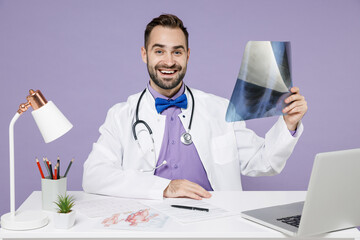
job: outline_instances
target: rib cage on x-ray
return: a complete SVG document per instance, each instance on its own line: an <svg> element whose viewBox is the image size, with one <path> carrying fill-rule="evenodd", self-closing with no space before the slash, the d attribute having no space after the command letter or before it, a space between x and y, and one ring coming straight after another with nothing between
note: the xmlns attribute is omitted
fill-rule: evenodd
<svg viewBox="0 0 360 240"><path fill-rule="evenodd" d="M286 105L284 102L285 98L291 94L289 90L292 86L291 73L291 59L290 42L260 41L249 41L246 46L240 70L227 111L226 117L226 121L230 122L250 119L268 117L276 115L282 115L282 110Z"/></svg>

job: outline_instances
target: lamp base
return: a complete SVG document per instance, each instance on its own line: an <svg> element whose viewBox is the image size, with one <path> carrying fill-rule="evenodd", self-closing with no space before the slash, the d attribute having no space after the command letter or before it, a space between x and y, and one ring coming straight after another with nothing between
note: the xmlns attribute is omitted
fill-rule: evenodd
<svg viewBox="0 0 360 240"><path fill-rule="evenodd" d="M49 220L47 215L44 212L40 211L35 211L29 210L31 211L16 211L15 216L10 213L5 214L1 216L1 228L7 229L10 230L26 230L39 228L43 227L48 224Z"/></svg>

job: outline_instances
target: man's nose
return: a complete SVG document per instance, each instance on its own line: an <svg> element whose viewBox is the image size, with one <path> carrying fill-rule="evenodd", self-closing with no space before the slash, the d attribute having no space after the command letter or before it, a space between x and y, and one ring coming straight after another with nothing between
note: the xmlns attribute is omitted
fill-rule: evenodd
<svg viewBox="0 0 360 240"><path fill-rule="evenodd" d="M175 63L173 55L170 53L168 54L166 54L163 61L165 62L163 63L170 67L172 67Z"/></svg>

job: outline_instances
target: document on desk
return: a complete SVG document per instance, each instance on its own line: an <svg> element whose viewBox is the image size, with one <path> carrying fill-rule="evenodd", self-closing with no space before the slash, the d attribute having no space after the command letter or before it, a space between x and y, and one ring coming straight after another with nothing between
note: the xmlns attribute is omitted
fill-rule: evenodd
<svg viewBox="0 0 360 240"><path fill-rule="evenodd" d="M144 205L136 201L132 200L119 198L105 197L98 197L91 200L78 201L74 207L74 209L87 216L91 218L109 216L107 215L112 214L115 212L123 212L132 211L138 209L144 208Z"/></svg>
<svg viewBox="0 0 360 240"><path fill-rule="evenodd" d="M161 228L166 223L168 216L151 207L145 205L134 200L108 197L101 197L90 200L80 201L76 203L74 209L91 218L99 218L95 227L98 228L133 230L143 230L151 228Z"/></svg>
<svg viewBox="0 0 360 240"><path fill-rule="evenodd" d="M232 212L213 205L203 200L197 200L189 199L177 198L175 199L166 199L162 202L154 203L146 203L150 206L166 214L171 217L175 218L177 220L182 223L192 223L201 221L210 220L216 219L229 216L239 215L241 212ZM192 210L172 207L171 205L192 206L190 207L210 209L208 212L204 211Z"/></svg>

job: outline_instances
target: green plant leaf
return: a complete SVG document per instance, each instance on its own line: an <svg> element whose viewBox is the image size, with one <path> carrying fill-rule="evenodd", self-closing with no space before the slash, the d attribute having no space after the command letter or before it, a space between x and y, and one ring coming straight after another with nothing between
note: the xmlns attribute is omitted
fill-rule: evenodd
<svg viewBox="0 0 360 240"><path fill-rule="evenodd" d="M58 197L57 201L53 202L57 205L57 211L60 213L68 213L72 211L72 208L75 204L75 200L73 196L70 196L66 194L64 196L60 195L58 195Z"/></svg>

